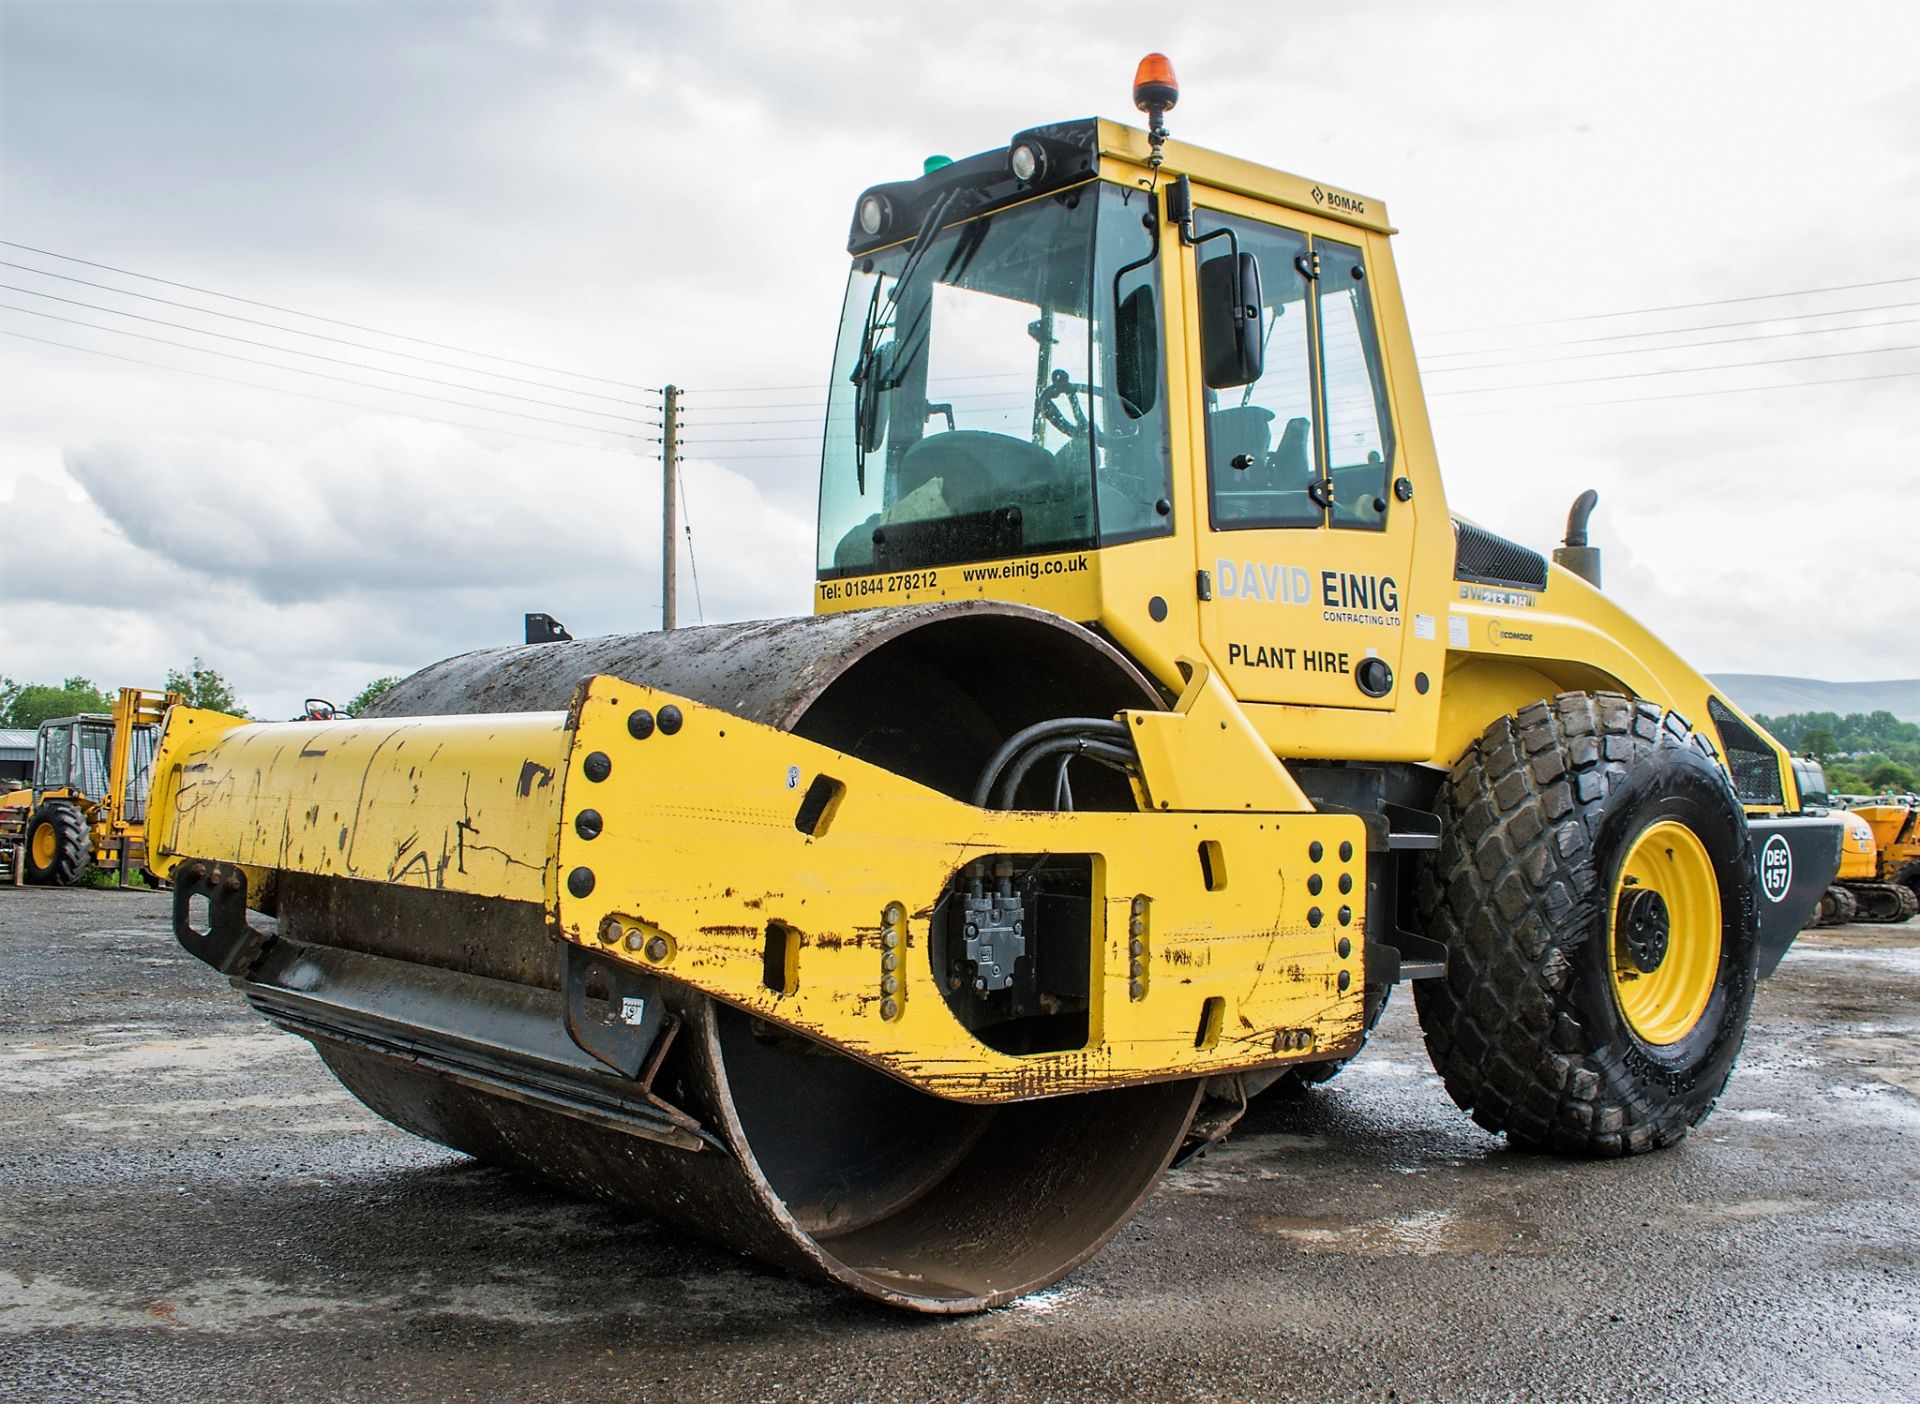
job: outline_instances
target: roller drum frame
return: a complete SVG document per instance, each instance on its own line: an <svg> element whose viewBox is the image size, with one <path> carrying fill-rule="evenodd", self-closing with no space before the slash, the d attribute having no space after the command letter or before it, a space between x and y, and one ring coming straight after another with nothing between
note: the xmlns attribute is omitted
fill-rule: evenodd
<svg viewBox="0 0 1920 1404"><path fill-rule="evenodd" d="M623 1204L788 1270L826 1278L895 1305L931 1312L978 1311L1048 1284L1086 1259L1129 1219L1183 1143L1204 1083L1190 1079L986 1106L943 1100L669 980L648 981L647 1018L660 1020L639 1078L621 1078L567 1039L566 954L533 906L415 888L283 873L277 881L278 934L234 960L235 983L267 1017L311 1040L339 1079L372 1110L405 1129L468 1154ZM482 651L435 665L394 687L377 709L385 717L561 710L584 675L625 676L854 753L960 796L1002 739L1038 719L1164 705L1158 692L1116 652L1088 632L1036 611L983 603L843 615ZM589 1002L613 995L594 975Z"/></svg>

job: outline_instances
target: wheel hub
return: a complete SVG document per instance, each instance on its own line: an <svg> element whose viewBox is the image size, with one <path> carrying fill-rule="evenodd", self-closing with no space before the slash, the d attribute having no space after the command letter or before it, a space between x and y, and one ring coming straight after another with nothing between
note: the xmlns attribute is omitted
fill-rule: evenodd
<svg viewBox="0 0 1920 1404"><path fill-rule="evenodd" d="M1666 958L1671 934L1671 918L1665 898L1655 888L1631 887L1622 892L1616 917L1616 929L1634 967L1643 974L1651 974L1658 970Z"/></svg>
<svg viewBox="0 0 1920 1404"><path fill-rule="evenodd" d="M1722 909L1715 865L1702 839L1680 820L1662 819L1641 830L1628 847L1614 885L1610 950L1615 1001L1635 1036L1652 1046L1671 1046L1688 1036L1708 1009L1715 990L1722 952Z"/></svg>

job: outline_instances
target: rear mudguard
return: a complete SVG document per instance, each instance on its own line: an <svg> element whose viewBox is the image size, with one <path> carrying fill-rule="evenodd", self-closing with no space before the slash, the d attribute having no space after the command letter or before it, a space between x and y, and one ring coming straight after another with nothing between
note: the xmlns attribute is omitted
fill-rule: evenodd
<svg viewBox="0 0 1920 1404"><path fill-rule="evenodd" d="M1759 973L1762 978L1772 975L1800 930L1810 921L1824 893L1834 881L1839 868L1844 827L1838 815L1824 814L1749 817L1755 868L1754 876L1759 916Z"/></svg>

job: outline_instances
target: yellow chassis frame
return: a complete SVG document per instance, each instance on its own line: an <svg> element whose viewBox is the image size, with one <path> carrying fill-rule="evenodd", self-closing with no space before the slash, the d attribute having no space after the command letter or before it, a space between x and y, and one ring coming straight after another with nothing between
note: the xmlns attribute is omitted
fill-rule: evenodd
<svg viewBox="0 0 1920 1404"><path fill-rule="evenodd" d="M543 905L553 934L826 1042L911 1084L949 1099L987 1103L1352 1055L1362 1040L1367 836L1358 816L1315 813L1204 667L1196 665L1174 711L1125 713L1143 761L1142 812L1004 812L978 809L825 746L656 690L605 676L584 683L569 713L258 725L184 707L171 713L159 758L150 833L162 873L193 857L245 867L254 906L277 871L459 891ZM963 866L1000 855L1086 855L1093 875L1086 1046L1034 1055L1011 1055L984 1045L948 1010L928 953L935 905ZM808 793L829 796L807 833L797 823ZM653 727L628 725L643 710Z"/></svg>

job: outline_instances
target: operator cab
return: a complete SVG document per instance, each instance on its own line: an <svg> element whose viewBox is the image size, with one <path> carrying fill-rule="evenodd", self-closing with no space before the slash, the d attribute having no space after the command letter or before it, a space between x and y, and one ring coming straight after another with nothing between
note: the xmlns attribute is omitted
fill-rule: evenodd
<svg viewBox="0 0 1920 1404"><path fill-rule="evenodd" d="M45 721L38 728L34 790L38 793L52 789L68 789L94 802L106 796L113 728L112 718L102 713Z"/></svg>
<svg viewBox="0 0 1920 1404"><path fill-rule="evenodd" d="M1007 146L949 163L936 158L918 179L873 186L857 200L848 248L852 257L829 392L820 488L816 607L829 610L988 596L1034 606L1098 628L1167 687L1178 688L1191 658L1202 655L1241 704L1375 713L1414 708L1416 730L1437 714L1431 684L1444 662L1437 575L1421 614L1411 609L1416 534L1435 563L1451 556L1454 543L1423 423L1395 415L1385 329L1404 325L1379 202L1192 147L1168 148L1160 117L1174 89L1136 82L1136 101L1152 118L1147 133L1092 119L1019 132ZM1310 749L1300 717L1253 713L1255 726Z"/></svg>
<svg viewBox="0 0 1920 1404"><path fill-rule="evenodd" d="M822 578L1064 552L1167 534L1172 530L1166 399L1160 344L1157 244L1145 192L1093 181L1090 170L1060 188L1035 191L1013 176L1003 152L941 166L920 181L870 191L861 202L829 400L821 500L818 568Z"/></svg>

